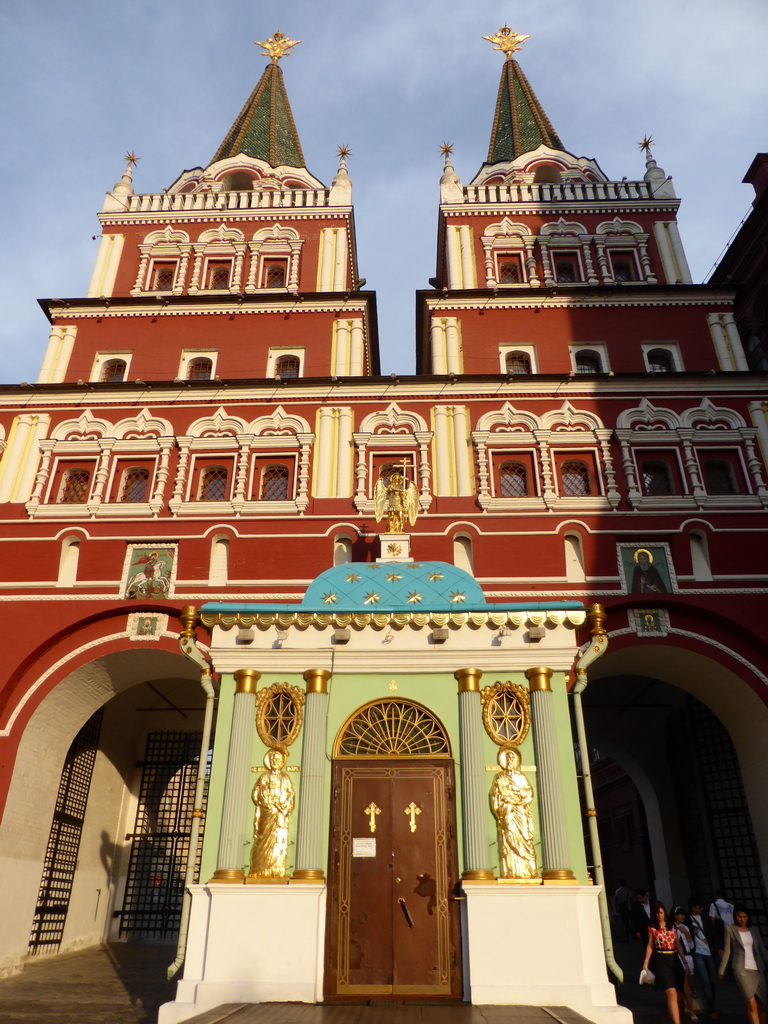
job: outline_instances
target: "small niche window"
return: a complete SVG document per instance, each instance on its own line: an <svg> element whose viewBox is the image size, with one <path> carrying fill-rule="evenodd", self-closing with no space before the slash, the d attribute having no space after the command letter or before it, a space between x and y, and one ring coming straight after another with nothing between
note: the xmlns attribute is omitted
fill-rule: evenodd
<svg viewBox="0 0 768 1024"><path fill-rule="evenodd" d="M704 464L704 470L708 494L717 495L730 495L738 493L738 488L733 469L730 463L723 459L707 459Z"/></svg>
<svg viewBox="0 0 768 1024"><path fill-rule="evenodd" d="M126 360L118 359L109 359L102 366L100 378L101 382L107 382L111 383L124 381L127 368Z"/></svg>
<svg viewBox="0 0 768 1024"><path fill-rule="evenodd" d="M630 252L610 252L610 259L613 276L617 283L625 283L638 280L637 267L634 255Z"/></svg>
<svg viewBox="0 0 768 1024"><path fill-rule="evenodd" d="M523 280L521 260L519 256L515 254L499 254L497 257L497 271L498 275L497 280L500 285L520 284Z"/></svg>
<svg viewBox="0 0 768 1024"><path fill-rule="evenodd" d="M63 478L58 500L63 504L81 504L86 502L90 487L90 470L83 468L73 468L66 471Z"/></svg>
<svg viewBox="0 0 768 1024"><path fill-rule="evenodd" d="M283 259L265 259L263 267L263 287L268 289L285 288L287 283L287 261Z"/></svg>
<svg viewBox="0 0 768 1024"><path fill-rule="evenodd" d="M658 496L671 495L674 491L672 478L668 464L658 460L649 460L642 463L643 490L647 496Z"/></svg>
<svg viewBox="0 0 768 1024"><path fill-rule="evenodd" d="M531 359L527 352L520 351L511 351L506 354L505 361L506 372L515 375L526 375L531 374L532 370Z"/></svg>
<svg viewBox="0 0 768 1024"><path fill-rule="evenodd" d="M527 467L521 462L508 461L501 464L499 472L500 493L502 497L526 497L529 493Z"/></svg>
<svg viewBox="0 0 768 1024"><path fill-rule="evenodd" d="M260 500L277 501L286 501L289 496L289 469L285 465L267 465L262 471Z"/></svg>
<svg viewBox="0 0 768 1024"><path fill-rule="evenodd" d="M562 177L560 169L554 165L550 164L541 164L536 167L533 179L535 183L549 183L556 184L562 182Z"/></svg>
<svg viewBox="0 0 768 1024"><path fill-rule="evenodd" d="M169 291L173 288L176 270L176 263L154 263L152 271L151 286L151 290L158 291Z"/></svg>
<svg viewBox="0 0 768 1024"><path fill-rule="evenodd" d="M207 288L210 290L226 290L230 287L231 265L229 261L208 262L207 273Z"/></svg>
<svg viewBox="0 0 768 1024"><path fill-rule="evenodd" d="M556 283L571 284L582 280L581 275L578 257L575 253L566 253L554 255L554 275Z"/></svg>
<svg viewBox="0 0 768 1024"><path fill-rule="evenodd" d="M667 373L674 372L675 368L674 358L672 352L668 349L657 348L652 350L647 353L647 361L649 371L655 373Z"/></svg>
<svg viewBox="0 0 768 1024"><path fill-rule="evenodd" d="M275 363L275 376L282 378L297 378L300 374L300 360L298 356L294 355L285 355L278 358Z"/></svg>
<svg viewBox="0 0 768 1024"><path fill-rule="evenodd" d="M122 503L133 503L146 501L149 484L149 473L148 469L141 467L134 467L127 470L124 475L119 500Z"/></svg>
<svg viewBox="0 0 768 1024"><path fill-rule="evenodd" d="M602 359L599 353L591 349L577 351L574 358L575 366L575 370L577 374L593 375L601 373L603 369Z"/></svg>
<svg viewBox="0 0 768 1024"><path fill-rule="evenodd" d="M216 465L207 467L203 472L200 485L199 500L204 501L222 501L227 499L229 474L225 466Z"/></svg>
<svg viewBox="0 0 768 1024"><path fill-rule="evenodd" d="M561 467L561 475L562 493L566 496L589 496L592 492L589 468L586 462L578 460L570 460L563 463Z"/></svg>
<svg viewBox="0 0 768 1024"><path fill-rule="evenodd" d="M212 376L213 363L211 359L206 357L198 357L191 360L188 365L187 372L187 378L190 380L210 380Z"/></svg>

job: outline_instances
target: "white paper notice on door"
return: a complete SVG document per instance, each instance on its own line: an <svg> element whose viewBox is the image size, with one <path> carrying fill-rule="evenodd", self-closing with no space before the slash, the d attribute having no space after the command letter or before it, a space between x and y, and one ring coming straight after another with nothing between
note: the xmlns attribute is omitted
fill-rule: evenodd
<svg viewBox="0 0 768 1024"><path fill-rule="evenodd" d="M353 837L352 842L352 858L374 858L376 855L376 839L367 837L357 838Z"/></svg>

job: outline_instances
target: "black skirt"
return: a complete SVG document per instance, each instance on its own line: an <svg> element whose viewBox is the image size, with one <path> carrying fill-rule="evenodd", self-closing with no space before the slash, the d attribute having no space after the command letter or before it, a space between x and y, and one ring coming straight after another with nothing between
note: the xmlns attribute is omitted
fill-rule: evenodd
<svg viewBox="0 0 768 1024"><path fill-rule="evenodd" d="M684 980L684 968L676 951L669 952L656 950L654 956L653 970L656 977L656 986L664 990L671 988L682 991Z"/></svg>

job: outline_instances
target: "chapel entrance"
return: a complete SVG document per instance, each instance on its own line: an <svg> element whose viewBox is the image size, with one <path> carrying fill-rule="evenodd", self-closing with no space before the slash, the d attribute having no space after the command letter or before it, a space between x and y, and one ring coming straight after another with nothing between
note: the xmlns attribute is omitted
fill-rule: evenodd
<svg viewBox="0 0 768 1024"><path fill-rule="evenodd" d="M407 998L457 999L461 998L461 965L457 863L455 839L455 798L453 764L443 726L422 706L400 700L387 700L366 706L348 723L338 740L333 772L333 827L330 847L326 986L325 997L329 1000Z"/></svg>

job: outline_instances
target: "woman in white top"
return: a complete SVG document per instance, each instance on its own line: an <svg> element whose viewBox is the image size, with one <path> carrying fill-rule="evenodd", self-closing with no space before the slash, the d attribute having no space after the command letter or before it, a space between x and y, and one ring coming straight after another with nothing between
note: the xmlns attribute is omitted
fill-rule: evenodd
<svg viewBox="0 0 768 1024"><path fill-rule="evenodd" d="M722 981L729 959L733 954L733 973L746 1004L747 1013L750 1024L765 1024L766 985L764 972L768 966L768 954L759 931L748 924L748 911L742 906L735 906L734 911L735 924L726 928L723 956L719 964L718 980Z"/></svg>

